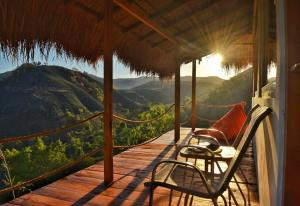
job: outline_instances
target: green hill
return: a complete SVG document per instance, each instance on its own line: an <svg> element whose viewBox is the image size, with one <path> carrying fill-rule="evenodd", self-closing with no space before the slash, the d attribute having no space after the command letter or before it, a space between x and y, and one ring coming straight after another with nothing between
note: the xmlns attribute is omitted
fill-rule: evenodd
<svg viewBox="0 0 300 206"><path fill-rule="evenodd" d="M0 75L0 102L1 106L0 113L0 130L1 136L21 135L35 132L50 128L58 127L70 122L70 116L75 115L87 116L97 111L103 111L102 101L103 99L103 85L90 77L79 72L56 66L40 66L29 64L25 64L11 72ZM138 105L133 101L128 98L121 95L116 90L114 93L114 108L116 113L126 114L130 110L136 109Z"/></svg>
<svg viewBox="0 0 300 206"><path fill-rule="evenodd" d="M0 74L0 129L1 137L27 134L64 125L75 119L69 118L79 116L86 117L95 112L103 110L102 102L103 98L103 79L90 76L85 73L70 70L62 67L25 64L13 71ZM130 79L118 79L113 82L118 85L113 87L122 87L122 89L115 89L113 95L113 104L114 112L130 118L137 118L137 115L145 110L146 105L153 103L158 103L169 104L174 103L174 80L161 80L158 78L147 78L146 77ZM251 104L251 86L252 82L251 70L248 70L227 81L216 77L197 77L197 100L209 104L230 104L238 102L242 100L246 101L248 108ZM181 100L182 104L191 98L191 77L181 77ZM199 105L198 116L206 117L212 119L219 117L224 111L215 110L211 111ZM181 116L188 116L188 113L184 114Z"/></svg>
<svg viewBox="0 0 300 206"><path fill-rule="evenodd" d="M131 97L129 98L143 104L150 103L161 103L170 104L174 102L174 80L160 80L159 78L155 78L150 81L128 90L118 90L124 96ZM198 77L196 83L197 81L196 94L197 98L202 98L209 94L210 90L211 91L221 84L224 80L217 77ZM181 77L181 101L184 102L191 97L192 87L192 77Z"/></svg>
<svg viewBox="0 0 300 206"><path fill-rule="evenodd" d="M245 71L230 79L225 81L220 85L213 90L203 99L198 99L197 103L197 107L198 127L205 127L209 126L208 122L201 119L202 118L212 120L216 120L226 113L230 108L210 108L204 105L229 105L238 103L242 101L246 101L246 109L245 107L246 112L250 110L251 106L252 90L252 68ZM190 113L189 109L183 116L188 116Z"/></svg>
<svg viewBox="0 0 300 206"><path fill-rule="evenodd" d="M204 101L205 102L209 104L233 104L242 101L246 101L247 105L248 110L251 106L252 90L252 69L249 69L228 80L226 81L225 81L218 87L213 90Z"/></svg>
<svg viewBox="0 0 300 206"><path fill-rule="evenodd" d="M121 78L113 79L113 88L119 90L126 90L131 89L135 87L137 87L153 80L156 77L139 77L137 78ZM90 76L92 78L102 83L103 83L103 78L95 76L90 74L86 73L85 74Z"/></svg>

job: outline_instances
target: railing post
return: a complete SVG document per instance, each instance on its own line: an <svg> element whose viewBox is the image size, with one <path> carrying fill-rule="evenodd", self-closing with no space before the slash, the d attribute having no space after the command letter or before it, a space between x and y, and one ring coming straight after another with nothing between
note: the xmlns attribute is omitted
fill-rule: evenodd
<svg viewBox="0 0 300 206"><path fill-rule="evenodd" d="M268 51L269 29L269 0L261 0L257 1L257 25L256 38L257 54L257 83L258 97L262 97L262 87L266 85L267 83L267 77L268 55Z"/></svg>
<svg viewBox="0 0 300 206"><path fill-rule="evenodd" d="M194 131L196 126L196 61L195 59L192 63L192 97L191 114L191 121L192 131Z"/></svg>
<svg viewBox="0 0 300 206"><path fill-rule="evenodd" d="M113 17L113 0L104 0L104 59L104 181L107 185L113 181L113 150L112 127L112 95L113 89L112 91L113 73L113 41L112 37Z"/></svg>
<svg viewBox="0 0 300 206"><path fill-rule="evenodd" d="M174 141L177 142L180 138L180 65L178 65L175 72L175 120L174 125L175 123L174 136Z"/></svg>

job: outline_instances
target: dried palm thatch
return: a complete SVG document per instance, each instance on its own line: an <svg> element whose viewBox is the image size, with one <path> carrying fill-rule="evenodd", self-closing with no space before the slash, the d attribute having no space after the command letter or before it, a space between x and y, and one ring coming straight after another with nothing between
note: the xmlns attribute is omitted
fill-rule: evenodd
<svg viewBox="0 0 300 206"><path fill-rule="evenodd" d="M233 44L238 38L251 34L252 30L252 0L191 0L181 1L167 0L163 1L159 0L126 0L130 5L152 19L180 42L189 42L196 50L189 52L164 38L117 6L114 6L114 53L123 63L138 73L144 72L164 76L170 76L180 64L206 55L219 50L226 56L226 62L235 63L242 65L248 64L251 51L239 57L235 56L240 48ZM87 62L95 65L103 56L103 2L98 0L0 0L0 48L7 57L32 59L37 49L47 58L51 48L55 50L57 55Z"/></svg>

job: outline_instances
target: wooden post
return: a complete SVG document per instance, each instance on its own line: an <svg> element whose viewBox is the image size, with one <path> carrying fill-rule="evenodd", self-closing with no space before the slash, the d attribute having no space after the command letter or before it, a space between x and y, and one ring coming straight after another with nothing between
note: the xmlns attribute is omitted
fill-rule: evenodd
<svg viewBox="0 0 300 206"><path fill-rule="evenodd" d="M112 95L113 89L112 91L113 71L113 40L112 36L113 18L113 0L104 0L104 181L107 185L113 181L113 149L112 126Z"/></svg>
<svg viewBox="0 0 300 206"><path fill-rule="evenodd" d="M257 46L257 25L258 21L257 16L257 1L259 0L254 0L253 5L253 23L252 27L253 39L252 38L253 44L253 58L252 63L253 61L252 76L253 80L252 85L252 96L255 97L255 94L257 90L257 76L258 78L257 69L258 61L257 57L258 57L257 51L258 53Z"/></svg>
<svg viewBox="0 0 300 206"><path fill-rule="evenodd" d="M279 90L278 94L282 97L286 104L284 115L285 123L285 137L282 136L278 137L283 139L285 151L282 153L284 158L284 172L283 189L284 187L283 195L284 201L281 205L287 205L291 206L299 204L300 191L298 187L300 183L299 173L300 169L299 151L300 143L299 139L300 135L299 125L300 119L300 94L299 90L300 86L300 38L299 40L300 32L300 15L299 11L300 7L300 1L291 0L279 1L278 6L285 10L283 19L285 23L279 28L282 33L286 31L285 35L277 36L284 41L285 39L285 52L283 47L280 53L284 53L286 57L284 61L286 62L286 66L278 67L283 74L283 71L285 75L279 78L285 79L285 86Z"/></svg>
<svg viewBox="0 0 300 206"><path fill-rule="evenodd" d="M252 76L253 80L252 85L252 96L255 97L255 93L257 90L257 79L258 75L257 68L257 57L256 59L254 55L253 58L254 56L253 61ZM256 56L256 53L255 54Z"/></svg>
<svg viewBox="0 0 300 206"><path fill-rule="evenodd" d="M191 114L191 121L192 131L194 131L196 126L196 61L195 59L192 63L192 97Z"/></svg>
<svg viewBox="0 0 300 206"><path fill-rule="evenodd" d="M180 138L180 65L177 66L175 73L175 120L174 125L175 123L174 136L174 141L177 142Z"/></svg>
<svg viewBox="0 0 300 206"><path fill-rule="evenodd" d="M258 1L257 2L257 21L258 19L257 26L257 70L257 83L258 97L262 97L262 87L266 85L267 83L267 77L268 55L268 50L269 28L269 0L260 0Z"/></svg>

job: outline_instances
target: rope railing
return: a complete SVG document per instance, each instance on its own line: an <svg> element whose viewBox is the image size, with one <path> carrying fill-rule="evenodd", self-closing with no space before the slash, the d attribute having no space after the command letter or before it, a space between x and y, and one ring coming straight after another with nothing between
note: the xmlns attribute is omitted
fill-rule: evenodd
<svg viewBox="0 0 300 206"><path fill-rule="evenodd" d="M104 114L104 112L100 112L83 120L61 127L44 131L35 133L33 134L20 136L1 138L0 140L0 144L13 142L20 141L26 141L35 139L39 137L47 136L51 135L64 131L77 127L83 124L84 123L94 119Z"/></svg>
<svg viewBox="0 0 300 206"><path fill-rule="evenodd" d="M5 188L0 190L0 195L9 192L19 189L23 187L37 182L53 176L57 174L73 167L79 164L84 160L89 157L93 156L97 153L102 151L103 150L102 146L101 148L97 148L87 153L81 157L62 166L51 170L40 175L34 178L21 183L15 185L10 187Z"/></svg>

